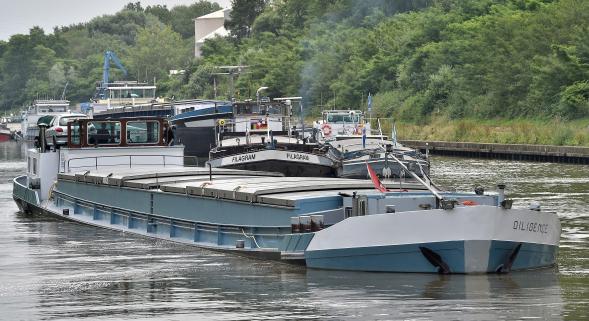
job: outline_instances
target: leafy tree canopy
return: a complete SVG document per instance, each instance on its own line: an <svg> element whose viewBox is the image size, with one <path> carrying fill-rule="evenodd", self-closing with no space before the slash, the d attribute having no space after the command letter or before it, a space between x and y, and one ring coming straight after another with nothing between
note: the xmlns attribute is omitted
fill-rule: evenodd
<svg viewBox="0 0 589 321"><path fill-rule="evenodd" d="M0 42L0 107L11 108L43 95L54 96L69 82L67 97L77 102L89 99L100 76L104 50L116 51L133 78L141 81L157 79L160 89L159 95L176 98L251 98L259 86L267 86L269 96L301 95L316 111L326 107L365 108L368 93L373 94L373 106L377 114L419 121L432 115L445 115L451 118L528 117L558 117L569 119L589 116L589 3L583 0L365 0L234 0L230 20L226 24L231 36L206 40L200 59L193 58L194 38L194 18L221 9L216 3L201 1L169 9L165 6L144 6L139 2L131 2L116 14L98 17L87 23L58 28L50 35L35 26L27 35L15 35L6 42ZM246 65L245 69L224 76L217 67L223 65ZM169 69L184 69L183 75L168 75Z"/></svg>

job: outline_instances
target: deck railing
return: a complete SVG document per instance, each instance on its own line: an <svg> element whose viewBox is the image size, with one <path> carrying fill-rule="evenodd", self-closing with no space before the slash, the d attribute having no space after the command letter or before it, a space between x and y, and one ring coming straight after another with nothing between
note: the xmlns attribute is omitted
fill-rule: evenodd
<svg viewBox="0 0 589 321"><path fill-rule="evenodd" d="M27 176L18 176L13 181L13 195L18 198L30 204L39 204L39 197L37 192L27 187Z"/></svg>
<svg viewBox="0 0 589 321"><path fill-rule="evenodd" d="M101 167L121 167L130 168L142 166L198 166L198 158L194 156L166 155L110 155L104 156L88 156L68 159L66 168L60 168L61 173L67 172L78 169L93 169L97 170ZM145 161L132 161L140 158L148 159ZM72 161L75 165L76 162L82 163L82 165L72 166ZM113 161L100 162L101 158L103 160L107 159ZM178 162L179 158L183 162Z"/></svg>

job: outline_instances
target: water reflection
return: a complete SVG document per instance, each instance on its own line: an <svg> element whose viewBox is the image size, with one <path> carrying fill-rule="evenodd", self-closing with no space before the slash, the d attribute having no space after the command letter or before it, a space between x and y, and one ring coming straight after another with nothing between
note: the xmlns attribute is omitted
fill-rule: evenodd
<svg viewBox="0 0 589 321"><path fill-rule="evenodd" d="M8 282L0 275L6 295L12 296L13 316L22 317L22 311L34 311L44 319L159 318L182 320L195 319L216 319L246 320L276 318L283 319L317 318L352 319L436 319L450 320L466 318L472 320L540 318L545 319L561 319L563 304L557 272L550 269L501 275L459 275L364 273L312 270L273 262L257 261L139 237L58 220L19 215L15 218L21 227L19 240L26 250L20 261L17 277ZM13 250L22 253L23 247Z"/></svg>
<svg viewBox="0 0 589 321"><path fill-rule="evenodd" d="M377 274L355 273L316 271L308 270L307 277L313 300L319 301L321 305L338 307L335 311L342 317L351 316L366 319L382 318L389 319L433 319L454 320L458 319L479 320L502 319L520 319L535 318L556 320L562 318L562 300L556 271L548 269L530 273L515 273L508 275L456 275L446 276L431 274Z"/></svg>

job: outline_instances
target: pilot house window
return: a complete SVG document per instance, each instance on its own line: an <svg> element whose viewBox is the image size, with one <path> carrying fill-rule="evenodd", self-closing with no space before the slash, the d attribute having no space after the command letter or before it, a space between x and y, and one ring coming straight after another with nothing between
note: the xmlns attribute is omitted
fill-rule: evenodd
<svg viewBox="0 0 589 321"><path fill-rule="evenodd" d="M155 144L159 142L159 132L160 134L159 122L155 121L129 121L126 126L127 134L127 144Z"/></svg>
<svg viewBox="0 0 589 321"><path fill-rule="evenodd" d="M121 126L120 122L112 121L94 121L88 123L88 144L92 145L99 144L97 145L106 144L106 145L113 144L119 144L121 140Z"/></svg>

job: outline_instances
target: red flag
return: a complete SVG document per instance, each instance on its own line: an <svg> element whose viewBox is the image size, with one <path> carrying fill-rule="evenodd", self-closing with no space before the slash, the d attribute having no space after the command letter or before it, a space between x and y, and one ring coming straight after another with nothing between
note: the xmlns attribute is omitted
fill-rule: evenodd
<svg viewBox="0 0 589 321"><path fill-rule="evenodd" d="M388 190L382 183L379 179L376 173L370 165L366 162L367 169L370 177L376 189L383 193L388 191Z"/></svg>

